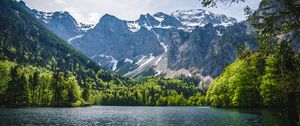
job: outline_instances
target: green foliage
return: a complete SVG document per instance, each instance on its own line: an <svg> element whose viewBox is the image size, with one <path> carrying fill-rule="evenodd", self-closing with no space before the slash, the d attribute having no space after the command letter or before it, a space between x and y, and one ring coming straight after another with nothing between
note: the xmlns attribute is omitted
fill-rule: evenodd
<svg viewBox="0 0 300 126"><path fill-rule="evenodd" d="M83 102L83 100L81 96L82 95L82 91L78 84L78 83L75 76L71 74L69 74L68 77L65 78L65 82L64 86L65 86L63 93L65 99L63 100L67 101L67 104L71 106L82 106Z"/></svg>
<svg viewBox="0 0 300 126"><path fill-rule="evenodd" d="M197 96L202 97L201 93L197 90L195 86L186 82L179 80L171 80L165 79L158 77L144 77L134 81L132 85L121 85L109 84L109 87L105 88L95 95L99 95L96 97L100 97L100 100L96 100L102 105L133 105L154 106L171 106L194 105L205 105L205 100L199 100Z"/></svg>
<svg viewBox="0 0 300 126"><path fill-rule="evenodd" d="M108 82L115 78L119 82L127 80L115 74L102 71L98 65L77 51L66 42L61 39L49 31L37 22L36 19L23 8L20 6L18 2L10 0L1 0L0 4L4 6L0 8L0 60L3 61L8 60L23 66L30 65L37 67L47 68L50 71L54 71L58 70L65 73L70 72L75 75L79 85L82 87L87 87L90 83L89 87L95 88L98 86L96 82L100 79L105 82ZM30 82L29 87L33 89L34 93L37 85L39 84ZM36 77L34 74L29 77L29 81L37 82ZM1 78L1 81L7 81L8 77L7 79ZM5 68L1 69L2 70L5 75ZM33 95L32 97L37 97Z"/></svg>
<svg viewBox="0 0 300 126"><path fill-rule="evenodd" d="M208 102L210 102L213 106L228 107L232 106L236 107L240 106L241 107L250 107L259 106L260 104L260 98L257 87L259 87L260 83L258 79L260 75L256 66L257 60L256 56L253 56L248 59L240 59L236 60L233 64L229 65L220 76L215 79L212 84L207 93L206 97Z"/></svg>
<svg viewBox="0 0 300 126"><path fill-rule="evenodd" d="M227 67L221 75L214 80L207 93L206 99L211 105L221 107L256 107L267 106L280 108L284 114L288 113L287 112L289 103L298 104L294 102L288 100L291 98L295 100L298 98L295 96L291 97L289 96L291 93L299 91L300 86L299 81L300 70L299 69L300 63L299 61L300 57L292 51L291 46L287 43L281 43L273 46L274 50L267 56L264 52L256 51L252 51L250 55L238 59L233 63Z"/></svg>
<svg viewBox="0 0 300 126"><path fill-rule="evenodd" d="M7 69L5 73L9 72L9 74L0 74L4 78L10 78L6 81L1 80L3 87L7 87L2 89L0 100L2 105L11 106L11 107L20 106L74 106L76 102L76 106L83 105L83 101L81 97L81 90L74 75L69 74L65 79L62 75L57 83L60 87L53 88L53 76L54 78L53 72L40 68L29 66L21 66L11 62L5 61L0 61L0 66L4 67ZM51 104L55 95L59 102L52 102L58 104ZM62 91L58 93L58 91Z"/></svg>
<svg viewBox="0 0 300 126"><path fill-rule="evenodd" d="M9 69L11 66L12 65L11 62L4 61L4 62L0 64L0 105L3 105L4 104L3 101L4 103L3 99L5 99L5 96L4 96L8 87L7 83L11 80L10 73L10 69Z"/></svg>
<svg viewBox="0 0 300 126"><path fill-rule="evenodd" d="M260 4L259 10L256 11L251 14L248 19L251 23L257 30L260 34L260 37L264 38L265 37L278 37L278 35L281 35L286 34L291 42L295 37L299 37L299 33L300 23L299 19L300 15L299 10L299 0L262 0Z"/></svg>
<svg viewBox="0 0 300 126"><path fill-rule="evenodd" d="M261 0L258 10L252 11L248 6L244 10L248 15L248 20L255 29L257 33L257 39L260 45L259 49L254 55L260 54L260 61L258 64L254 64L259 72L259 78L256 79L258 83L254 83L254 85L258 85L257 90L262 98L261 102L266 106L270 106L278 108L284 116L298 123L295 125L300 125L300 62L299 51L300 25L299 0ZM210 95L206 97L214 106L223 106L223 102L227 103L232 98L224 98L216 94L219 94L218 90L229 90L232 88L227 86L233 82L227 81L225 80L231 77L225 75L226 70L213 84L209 90ZM202 0L202 6L216 6L217 2L224 3L232 3L247 0ZM238 61L244 59L254 54L246 52L249 54L241 53ZM236 69L246 69L240 66ZM222 86L226 85L227 87L217 87L216 85ZM235 62L227 68L228 69L235 64ZM250 78L258 76L249 76ZM239 87L245 88L245 86L241 86ZM228 95L227 91L225 95ZM239 91L239 89L234 91Z"/></svg>
<svg viewBox="0 0 300 126"><path fill-rule="evenodd" d="M276 66L276 59L274 55L270 55L266 60L265 74L262 77L262 82L260 86L261 94L264 100L264 104L267 105L278 104L280 100L278 96L279 96L280 92L280 86L277 81L277 77L278 77L276 74L277 69Z"/></svg>
<svg viewBox="0 0 300 126"><path fill-rule="evenodd" d="M164 79L160 77L146 77L126 82L114 77L108 82L104 82L101 78L96 77L98 81L94 81L90 78L88 82L82 82L84 86L79 86L78 80L74 74L70 72L53 71L40 67L34 67L29 65L23 66L7 61L0 61L0 66L3 67L6 74L0 75L5 79L1 81L4 88L0 98L1 105L10 106L51 106L55 107L72 106L82 106L91 104L96 105L133 105L156 106L178 106L189 105L193 106L206 105L205 100L200 91L196 89L195 84L189 79L178 80L172 79ZM101 77L101 71L97 75Z"/></svg>
<svg viewBox="0 0 300 126"><path fill-rule="evenodd" d="M95 63L74 49L64 41L49 31L37 22L35 18L22 7L21 7L17 1L11 0L0 0L0 73L0 106L6 105L7 106L82 106L85 102L82 97L82 90L99 90L110 83L117 84L129 84L129 79L120 77L120 76L113 73L106 72L103 70ZM84 98L86 102L90 100L88 92L84 92Z"/></svg>
<svg viewBox="0 0 300 126"><path fill-rule="evenodd" d="M20 66L16 65L17 66L12 67L10 71L10 75L11 79L8 83L7 86L7 102L9 106L22 106L27 105L28 101L28 92L27 94L28 88L28 82Z"/></svg>

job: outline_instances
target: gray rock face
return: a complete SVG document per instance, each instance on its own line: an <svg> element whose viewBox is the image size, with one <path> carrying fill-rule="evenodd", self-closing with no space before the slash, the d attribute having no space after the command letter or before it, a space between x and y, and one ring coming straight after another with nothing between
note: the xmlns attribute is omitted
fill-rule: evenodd
<svg viewBox="0 0 300 126"><path fill-rule="evenodd" d="M86 33L83 37L73 41L72 45L80 50L102 66L120 73L126 76L135 77L143 75L160 75L164 74L169 77L189 76L198 75L215 77L221 73L225 67L236 59L236 46L245 46L248 48L253 49L257 47L253 34L249 27L245 22L237 23L236 19L223 15L219 15L199 9L200 10L177 11L169 15L160 12L153 15L148 14L139 16L141 17L135 21L127 21L119 19L111 15L106 15L102 17L97 25L91 30Z"/></svg>
<svg viewBox="0 0 300 126"><path fill-rule="evenodd" d="M153 15L157 20L160 20L162 28L163 27L171 27L178 28L183 27L183 24L178 20L176 18L161 12L157 13Z"/></svg>
<svg viewBox="0 0 300 126"><path fill-rule="evenodd" d="M99 23L95 27L95 28L87 32L82 38L77 40L73 42L73 46L77 48L97 62L104 66L117 64L115 60L119 61L119 60L127 58L132 60L138 58L142 56L157 56L163 52L163 48L159 43L155 34L148 30L144 27L141 27L137 32L133 32L128 29L127 22L110 15L106 15L101 18ZM142 16L141 22L145 19L148 19L144 17L146 16ZM106 57L111 57L107 60L103 60L108 58Z"/></svg>
<svg viewBox="0 0 300 126"><path fill-rule="evenodd" d="M193 10L182 10L174 12L170 15L160 12L153 15L148 14L139 16L141 17L134 21L127 21L119 19L114 16L106 14L100 20L98 24L93 27L89 25L78 24L74 18L68 12L60 12L48 13L27 9L47 28L61 37L70 42L70 44L79 50L106 69L115 71L125 76L136 77L146 75L163 75L168 78L184 76L196 76L199 78L211 78L205 80L210 80L220 74L227 65L233 62L236 58L236 54L237 46L244 46L250 49L255 49L257 45L254 39L254 35L251 29L246 22L237 23L236 19L220 14L215 14L201 9Z"/></svg>
<svg viewBox="0 0 300 126"><path fill-rule="evenodd" d="M237 46L244 46L250 49L256 49L258 46L254 38L254 33L250 32L251 33L247 32L248 27L246 22L240 22L226 28L222 26L220 27L214 27L210 24L206 25L203 27L197 27L190 33L186 33L188 37L185 39L178 33L174 35L173 41L170 44L170 51L168 51L168 68L175 70L179 70L183 68L188 70L191 74L195 75L200 73L201 75L215 77L219 75L227 65L233 62L236 58Z"/></svg>
<svg viewBox="0 0 300 126"><path fill-rule="evenodd" d="M169 54L168 53L169 58L168 63L171 69L176 69L187 68L185 69L191 68L197 66L197 64L202 64L203 60L208 53L209 48L208 48L212 40L217 36L217 32L211 24L209 24L202 28L198 27L196 27L190 34L190 35L189 39L182 44L179 48L171 48Z"/></svg>
<svg viewBox="0 0 300 126"><path fill-rule="evenodd" d="M69 42L73 41L75 39L82 37L85 32L93 27L93 25L84 24L82 23L78 23L68 12L64 11L50 12L46 12L38 11L34 9L31 9L28 7L26 5L23 1L20 1L20 5L26 10L28 11L28 13L35 17L40 23L41 24L49 30L54 33L61 38Z"/></svg>
<svg viewBox="0 0 300 126"><path fill-rule="evenodd" d="M250 28L249 27L246 22L241 22L229 27L222 32L221 33L222 35L214 39L209 46L209 50L208 54L205 58L203 63L203 75L209 75L213 77L215 77L219 75L227 65L231 64L237 57L237 50L238 46L243 46L247 49L253 50L258 48L258 44L255 39L255 34L252 32L246 31Z"/></svg>
<svg viewBox="0 0 300 126"><path fill-rule="evenodd" d="M34 10L32 11L38 20L43 25L51 31L57 35L65 40L70 42L71 41L82 36L88 29L92 27L92 25L88 25L80 23L76 23L78 22L67 12L43 12Z"/></svg>

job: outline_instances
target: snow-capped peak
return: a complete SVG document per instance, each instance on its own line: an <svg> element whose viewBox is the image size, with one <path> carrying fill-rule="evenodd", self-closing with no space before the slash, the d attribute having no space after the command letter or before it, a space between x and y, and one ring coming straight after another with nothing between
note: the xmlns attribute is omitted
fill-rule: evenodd
<svg viewBox="0 0 300 126"><path fill-rule="evenodd" d="M197 26L203 27L204 26L209 23L214 25L215 26L224 26L226 27L235 23L237 23L237 21L235 18L224 16L226 15L221 14L217 14L201 9L193 9L189 10L178 10L170 14L178 20L188 29L192 29Z"/></svg>
<svg viewBox="0 0 300 126"><path fill-rule="evenodd" d="M46 12L34 10L31 10L35 13L35 17L40 20L41 20L45 23L47 24L52 21L49 20L65 20L70 22L76 25L78 25L76 20L66 11L62 11L50 12Z"/></svg>

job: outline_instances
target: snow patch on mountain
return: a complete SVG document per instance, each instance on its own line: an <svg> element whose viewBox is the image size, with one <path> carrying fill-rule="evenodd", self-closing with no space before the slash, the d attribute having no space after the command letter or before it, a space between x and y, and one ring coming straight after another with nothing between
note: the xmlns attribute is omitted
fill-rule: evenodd
<svg viewBox="0 0 300 126"><path fill-rule="evenodd" d="M162 42L160 42L160 45L164 48L164 52L167 52L168 51L167 46L168 45L166 45Z"/></svg>
<svg viewBox="0 0 300 126"><path fill-rule="evenodd" d="M144 66L149 63L155 58L152 53L151 53L149 58L138 67L140 67Z"/></svg>
<svg viewBox="0 0 300 126"><path fill-rule="evenodd" d="M113 65L112 70L113 71L115 71L117 68L118 61L112 56L109 56L107 55L102 54L98 56L103 57L105 57L107 59L111 59L111 64Z"/></svg>
<svg viewBox="0 0 300 126"><path fill-rule="evenodd" d="M218 30L217 29L217 34L218 36L222 36L224 34L220 34L222 33Z"/></svg>
<svg viewBox="0 0 300 126"><path fill-rule="evenodd" d="M234 24L233 22L221 22L223 23L219 24L219 26L223 26L226 27L230 26Z"/></svg>
<svg viewBox="0 0 300 126"><path fill-rule="evenodd" d="M163 71L157 70L155 75L153 76L159 76L162 72Z"/></svg>
<svg viewBox="0 0 300 126"><path fill-rule="evenodd" d="M226 15L220 14L216 14L205 10L199 9L193 9L189 10L178 10L170 14L178 20L188 29L194 29L194 27L198 26L202 27L210 23L211 24L213 24L213 26L222 26L226 27L235 24L233 23L237 23L237 21L235 18L224 16Z"/></svg>
<svg viewBox="0 0 300 126"><path fill-rule="evenodd" d="M129 21L128 20L127 25L130 31L134 32L138 32L139 31L141 26L136 22L134 21Z"/></svg>
<svg viewBox="0 0 300 126"><path fill-rule="evenodd" d="M66 11L46 12L34 10L35 9L32 10L25 5L25 8L29 8L27 9L32 12L33 15L40 23L58 36L69 42L80 38L89 30L93 28L94 28L95 25L86 24L80 23L77 22L74 17L73 17Z"/></svg>
<svg viewBox="0 0 300 126"><path fill-rule="evenodd" d="M84 32L88 32L87 31L94 28L96 26L92 24L88 24L78 23L77 26L79 29L80 30Z"/></svg>
<svg viewBox="0 0 300 126"><path fill-rule="evenodd" d="M152 31L151 30L153 27L147 24L144 24L143 27L145 27L148 31Z"/></svg>
<svg viewBox="0 0 300 126"><path fill-rule="evenodd" d="M128 58L125 58L124 62L129 63L131 63L132 65L133 62L134 61Z"/></svg>
<svg viewBox="0 0 300 126"><path fill-rule="evenodd" d="M161 56L156 60L154 65L157 66L161 60L163 56Z"/></svg>
<svg viewBox="0 0 300 126"><path fill-rule="evenodd" d="M164 19L163 17L162 17L155 16L153 17L161 23Z"/></svg>
<svg viewBox="0 0 300 126"><path fill-rule="evenodd" d="M49 23L49 20L52 19L55 12L46 12L38 11L36 15L36 18L41 19L44 23L48 24L46 23ZM55 13L61 13L61 14L66 12L59 11Z"/></svg>
<svg viewBox="0 0 300 126"><path fill-rule="evenodd" d="M80 34L82 35L78 35L74 37L68 39L68 41L69 43L74 40L77 39L78 39L84 36L84 34Z"/></svg>
<svg viewBox="0 0 300 126"><path fill-rule="evenodd" d="M141 63L146 56L142 56L142 58L138 60L135 64L137 64L137 65Z"/></svg>

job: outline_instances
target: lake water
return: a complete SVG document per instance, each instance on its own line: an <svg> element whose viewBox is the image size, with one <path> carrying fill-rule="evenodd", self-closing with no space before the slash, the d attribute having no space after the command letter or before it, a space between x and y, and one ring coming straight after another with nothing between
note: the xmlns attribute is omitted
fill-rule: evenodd
<svg viewBox="0 0 300 126"><path fill-rule="evenodd" d="M110 126L121 125L128 126L132 125L137 126L149 126L153 125L158 126L200 126L198 125L205 126L289 126L288 122L270 111L261 109L254 110L254 109L249 110L225 109L219 109L207 107L130 107L108 106L93 106L91 107L67 108L34 108L0 109L0 125L106 125Z"/></svg>

